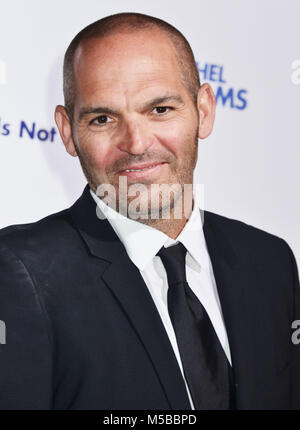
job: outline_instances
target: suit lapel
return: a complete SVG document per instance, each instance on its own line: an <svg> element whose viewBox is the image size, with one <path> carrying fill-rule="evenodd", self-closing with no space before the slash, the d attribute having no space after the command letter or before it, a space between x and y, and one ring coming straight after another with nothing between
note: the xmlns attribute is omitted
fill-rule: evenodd
<svg viewBox="0 0 300 430"><path fill-rule="evenodd" d="M164 391L172 409L190 409L189 401L183 379L172 347L159 314L148 289L139 271L131 261L125 252L118 256L118 261L114 261L104 273L102 277L115 296L130 319L138 337L144 346L155 369Z"/></svg>
<svg viewBox="0 0 300 430"><path fill-rule="evenodd" d="M138 269L131 261L123 245L112 228L109 222L105 219L100 220L96 215L96 205L91 195L87 184L82 195L70 209L72 221L85 241L92 255L107 261L110 263L102 275L102 279L115 296L123 311L127 314L138 337L147 352L155 370L171 409L191 409L184 381L175 355L162 321L148 289Z"/></svg>
<svg viewBox="0 0 300 430"><path fill-rule="evenodd" d="M203 228L207 246L210 256L219 296L230 348L235 382L236 396L236 409L242 409L246 408L255 391L255 366L253 365L257 360L257 352L255 349L255 334L251 327L254 316L251 312L248 301L251 296L251 288L256 282L254 273L249 269L251 263L243 262L236 253L231 244L230 235L229 231L223 229L215 214L205 211Z"/></svg>

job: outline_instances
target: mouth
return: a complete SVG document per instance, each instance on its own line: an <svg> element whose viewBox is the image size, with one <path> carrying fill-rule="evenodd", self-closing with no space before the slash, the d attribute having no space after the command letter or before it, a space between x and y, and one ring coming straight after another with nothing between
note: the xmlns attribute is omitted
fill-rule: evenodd
<svg viewBox="0 0 300 430"><path fill-rule="evenodd" d="M161 162L157 163L146 163L138 165L131 166L126 169L122 170L118 172L118 175L126 176L130 178L145 178L152 175L152 174L157 173L162 169L163 165L168 164L165 162Z"/></svg>

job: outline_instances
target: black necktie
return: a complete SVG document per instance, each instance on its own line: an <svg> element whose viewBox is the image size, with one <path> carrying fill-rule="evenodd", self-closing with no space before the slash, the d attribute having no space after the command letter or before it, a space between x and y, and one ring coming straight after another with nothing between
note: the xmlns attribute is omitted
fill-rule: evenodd
<svg viewBox="0 0 300 430"><path fill-rule="evenodd" d="M230 382L229 377L230 365L214 329L206 310L188 285L186 278L185 259L187 250L181 242L167 248L163 247L157 254L161 258L167 273L168 283L168 310L174 329L185 376L191 393L195 409L230 409Z"/></svg>

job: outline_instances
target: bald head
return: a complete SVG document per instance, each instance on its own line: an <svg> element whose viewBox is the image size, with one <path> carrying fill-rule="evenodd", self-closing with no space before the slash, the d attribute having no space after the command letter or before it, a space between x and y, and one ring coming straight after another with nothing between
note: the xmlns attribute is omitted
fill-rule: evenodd
<svg viewBox="0 0 300 430"><path fill-rule="evenodd" d="M182 81L188 90L195 102L200 85L199 75L192 50L189 44L185 38L177 29L166 22L157 18L137 13L121 13L106 17L95 22L86 27L76 35L70 44L65 54L64 60L63 81L63 86L66 109L71 120L73 120L74 108L74 103L76 91L74 72L74 60L77 49L88 41L105 38L114 35L124 33L144 32L146 37L151 37L151 31L160 31L170 39L180 68Z"/></svg>

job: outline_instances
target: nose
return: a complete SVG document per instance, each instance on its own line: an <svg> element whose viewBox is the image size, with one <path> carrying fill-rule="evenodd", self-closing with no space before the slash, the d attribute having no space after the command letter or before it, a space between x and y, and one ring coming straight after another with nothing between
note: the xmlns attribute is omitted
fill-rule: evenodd
<svg viewBox="0 0 300 430"><path fill-rule="evenodd" d="M153 139L150 134L145 124L137 119L129 119L124 121L123 128L118 147L122 151L124 151L134 155L139 155L144 153L152 145Z"/></svg>

